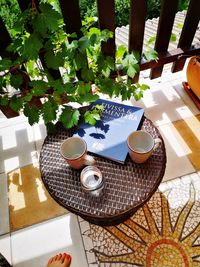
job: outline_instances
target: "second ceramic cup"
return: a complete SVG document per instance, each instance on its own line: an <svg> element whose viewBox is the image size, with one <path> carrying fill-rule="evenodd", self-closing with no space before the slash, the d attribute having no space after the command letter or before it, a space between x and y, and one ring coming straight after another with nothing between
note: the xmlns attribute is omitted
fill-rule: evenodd
<svg viewBox="0 0 200 267"><path fill-rule="evenodd" d="M61 154L66 161L72 168L77 169L81 169L83 166L88 165L94 165L95 163L95 161L93 157L89 155L87 155L87 145L85 141L81 138L77 137L68 137L61 145L60 150Z"/></svg>
<svg viewBox="0 0 200 267"><path fill-rule="evenodd" d="M159 144L162 142L160 138L155 138L155 139L147 132L139 130L140 131L135 131L130 134L127 139L127 143L129 151L129 154L132 160L137 163L142 163L146 161L151 155L153 151L157 148L158 148Z"/></svg>

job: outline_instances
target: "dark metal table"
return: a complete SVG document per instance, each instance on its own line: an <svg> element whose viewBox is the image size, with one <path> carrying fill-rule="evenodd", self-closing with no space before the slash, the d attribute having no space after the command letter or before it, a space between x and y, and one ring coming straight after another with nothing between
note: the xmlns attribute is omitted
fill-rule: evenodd
<svg viewBox="0 0 200 267"><path fill-rule="evenodd" d="M58 131L56 135L48 135L45 140L40 155L40 169L43 182L48 191L55 201L68 210L80 216L86 220L92 223L103 226L108 225L114 225L122 222L128 218L151 197L158 187L164 174L166 165L166 154L163 140L158 130L149 119L144 118L141 128L151 134L154 138L158 137L162 139L162 144L153 153L149 160L142 164L133 163L128 154L125 165L122 165L101 157L95 156L96 163L97 167L101 170L105 183L104 191L102 196L98 198L92 197L82 191L80 181L80 171L75 170L68 166L60 154L60 146L64 139L73 135L73 130L68 131L61 126L57 125Z"/></svg>

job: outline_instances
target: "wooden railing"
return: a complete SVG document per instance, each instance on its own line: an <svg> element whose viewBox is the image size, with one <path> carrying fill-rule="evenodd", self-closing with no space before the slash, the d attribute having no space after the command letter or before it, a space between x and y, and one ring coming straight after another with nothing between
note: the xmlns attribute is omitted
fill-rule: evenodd
<svg viewBox="0 0 200 267"><path fill-rule="evenodd" d="M172 72L176 72L183 69L185 63L186 57L198 54L200 54L200 42L194 45L192 43L200 18L200 0L191 0L187 12L177 49L168 52L168 48L173 25L178 5L178 0L162 0L160 15L156 37L155 48L159 55L158 61L145 62L141 60L140 66L140 70L151 69L150 78L153 79L162 76L163 66L168 63L173 63ZM138 50L142 55L146 15L148 0L130 0L129 29L129 40L128 47L129 51ZM69 33L77 32L78 35L82 35L80 29L82 27L80 13L79 0L59 0L60 5L65 24L66 24L66 31ZM115 0L97 0L97 5L100 29L108 29L115 33ZM11 38L1 18L0 19L0 56L5 57L7 53L5 49L11 41ZM112 39L110 39L108 43L104 44L103 49L104 53L114 57L115 53L115 34ZM17 0L21 10L24 11L31 4L31 0ZM2 110L7 117L12 117L17 115L17 113L11 110L6 111ZM56 80L61 74L55 70L49 69L49 71ZM44 56L41 52L40 59L43 65L45 65ZM134 81L139 80L139 74L135 77ZM38 5L38 0L33 2ZM15 57L14 53L12 56Z"/></svg>

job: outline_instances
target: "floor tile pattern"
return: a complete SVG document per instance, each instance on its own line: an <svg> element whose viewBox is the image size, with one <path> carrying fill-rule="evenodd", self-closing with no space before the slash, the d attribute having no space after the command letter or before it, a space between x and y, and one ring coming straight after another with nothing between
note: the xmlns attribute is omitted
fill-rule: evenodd
<svg viewBox="0 0 200 267"><path fill-rule="evenodd" d="M200 162L199 158L200 112L182 87L182 82L186 81L185 70L172 74L168 72L158 79L152 80L145 78L139 82L150 85L151 89L146 91L142 100L138 102L132 101L133 105L144 107L146 115L157 125L165 141L168 161L163 182L160 186L160 192L156 193L144 208L139 210L130 221L113 228L100 228L80 219L81 235L77 221L77 217L70 213L10 233L9 220L7 186L7 173L27 165L38 163L40 149L46 134L46 130L43 121L31 127L23 115L12 119L6 119L0 112L0 251L14 267L44 267L49 257L59 252L66 251L72 255L72 262L71 267L110 267L133 266L137 262L143 263L139 266L168 267L200 266L198 261L200 238L199 226L200 218L199 202L200 176ZM16 202L18 206L16 213L25 210L19 208L19 204L26 203L30 207L46 196L42 189L41 181L36 178L35 182L31 181L27 187L29 191L25 195L31 198L23 203L23 186L12 183L12 188L19 198ZM39 208L27 213L21 213L23 227L30 224L26 220L30 220L33 224L33 218L39 214ZM182 234L178 237L171 239L171 244L168 240L170 235L175 235L178 231ZM149 256L145 258L144 253L148 249ZM45 216L48 209L48 207L42 210ZM30 189L31 185L33 189L33 197ZM195 191L195 203L192 199ZM44 208L44 200L40 202ZM162 259L159 258L161 253L163 255ZM127 259L132 262L127 264ZM172 260L167 262L171 256ZM180 176L180 179L173 179ZM87 256L88 264L85 257Z"/></svg>
<svg viewBox="0 0 200 267"><path fill-rule="evenodd" d="M60 215L66 214L67 210L63 208L54 201L46 190L41 180L40 173L38 165L30 165L19 168L9 173L8 174L8 191L9 201L10 223L11 232L12 231L26 227L42 221L53 218Z"/></svg>
<svg viewBox="0 0 200 267"><path fill-rule="evenodd" d="M131 266L160 267L166 266L169 267L195 267L200 266L200 178L200 174L195 173L168 182L162 183L159 189L147 204L128 220L123 223L116 226L102 227L86 223L80 219L80 224L89 264L89 267L102 266L113 266L124 267L131 263Z"/></svg>
<svg viewBox="0 0 200 267"><path fill-rule="evenodd" d="M187 145L189 147L190 151L187 155L193 165L196 170L200 170L200 115L196 115L198 116L191 117L184 120L173 122L173 124L176 129Z"/></svg>

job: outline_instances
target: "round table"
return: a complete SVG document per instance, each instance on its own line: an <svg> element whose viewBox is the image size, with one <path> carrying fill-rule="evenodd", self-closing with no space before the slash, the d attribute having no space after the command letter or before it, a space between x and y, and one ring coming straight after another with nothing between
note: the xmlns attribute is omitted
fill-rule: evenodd
<svg viewBox="0 0 200 267"><path fill-rule="evenodd" d="M81 170L74 170L67 164L60 154L60 145L65 139L73 135L73 130L66 130L59 123L57 126L57 133L54 135L48 135L45 140L40 153L40 166L41 176L44 184L50 194L56 202L68 210L80 216L84 219L92 223L103 226L119 224L134 214L154 193L160 184L165 171L166 163L166 153L163 140L158 130L150 120L145 117L142 122L141 129L147 131L155 138L159 137L162 141L161 145L154 151L152 155L145 163L141 164L133 163L128 154L125 164L123 165L99 156L94 155L96 162L96 166L101 170L105 183L102 196L98 197L92 197L82 190L80 182L80 174Z"/></svg>

